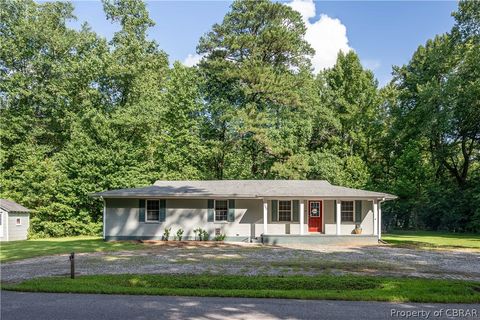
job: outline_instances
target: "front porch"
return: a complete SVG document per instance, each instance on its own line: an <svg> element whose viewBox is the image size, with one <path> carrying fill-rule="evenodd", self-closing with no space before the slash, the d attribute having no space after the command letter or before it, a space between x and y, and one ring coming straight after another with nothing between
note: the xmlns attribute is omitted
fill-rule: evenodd
<svg viewBox="0 0 480 320"><path fill-rule="evenodd" d="M331 245L342 245L346 246L351 245L373 245L378 244L378 237L374 235L337 235L315 234L310 234L306 235L262 235L260 241L261 243L266 244L276 245L291 244L308 244Z"/></svg>
<svg viewBox="0 0 480 320"><path fill-rule="evenodd" d="M376 244L381 236L381 199L343 199L263 199L263 224L262 243L304 243L317 242L335 244L352 241L352 238L359 238L354 242L363 241ZM357 234L357 227L361 227L361 233Z"/></svg>

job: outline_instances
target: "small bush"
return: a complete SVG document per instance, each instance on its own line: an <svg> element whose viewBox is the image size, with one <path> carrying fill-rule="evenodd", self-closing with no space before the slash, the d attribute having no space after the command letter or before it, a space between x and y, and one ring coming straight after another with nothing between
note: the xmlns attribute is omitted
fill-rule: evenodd
<svg viewBox="0 0 480 320"><path fill-rule="evenodd" d="M204 241L208 241L210 237L210 235L206 230L202 230L202 235L201 240Z"/></svg>
<svg viewBox="0 0 480 320"><path fill-rule="evenodd" d="M224 241L226 236L225 234L218 234L220 235L216 235L214 238L214 241Z"/></svg>
<svg viewBox="0 0 480 320"><path fill-rule="evenodd" d="M208 241L210 237L210 235L207 230L205 230L201 228L198 228L193 230L195 235L195 240L197 240L197 233L198 235L198 240L201 241Z"/></svg>
<svg viewBox="0 0 480 320"><path fill-rule="evenodd" d="M180 228L181 229L177 230L175 237L174 235L174 240L181 241L183 236L184 230Z"/></svg>
<svg viewBox="0 0 480 320"><path fill-rule="evenodd" d="M197 240L197 233L199 238L198 240L202 241L200 240L202 240L203 230L202 228L196 228L198 229L194 229L193 231L195 235L194 239Z"/></svg>
<svg viewBox="0 0 480 320"><path fill-rule="evenodd" d="M167 241L168 241L170 235L171 229L172 228L165 228L164 231L162 238L162 240Z"/></svg>

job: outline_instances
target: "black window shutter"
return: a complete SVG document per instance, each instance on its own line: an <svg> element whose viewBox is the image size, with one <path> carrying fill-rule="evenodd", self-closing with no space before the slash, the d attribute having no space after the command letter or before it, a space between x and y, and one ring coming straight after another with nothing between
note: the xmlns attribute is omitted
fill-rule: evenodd
<svg viewBox="0 0 480 320"><path fill-rule="evenodd" d="M335 224L337 220L337 202L338 201L334 200L334 220Z"/></svg>
<svg viewBox="0 0 480 320"><path fill-rule="evenodd" d="M165 222L166 218L166 201L165 199L161 199L160 202L160 208L159 221L161 222Z"/></svg>
<svg viewBox="0 0 480 320"><path fill-rule="evenodd" d="M278 221L278 200L271 200L271 221L275 222Z"/></svg>
<svg viewBox="0 0 480 320"><path fill-rule="evenodd" d="M234 222L235 220L235 201L234 199L230 199L229 201L228 199L228 212L227 221L230 222Z"/></svg>
<svg viewBox="0 0 480 320"><path fill-rule="evenodd" d="M139 222L145 222L145 199L139 199Z"/></svg>
<svg viewBox="0 0 480 320"><path fill-rule="evenodd" d="M299 221L299 200L293 200L293 216L292 221L297 222Z"/></svg>
<svg viewBox="0 0 480 320"><path fill-rule="evenodd" d="M362 201L360 200L356 200L355 203L355 222L357 223L361 223L362 221Z"/></svg>
<svg viewBox="0 0 480 320"><path fill-rule="evenodd" d="M207 221L210 222L214 222L214 200L212 199L208 199L207 205L208 211Z"/></svg>

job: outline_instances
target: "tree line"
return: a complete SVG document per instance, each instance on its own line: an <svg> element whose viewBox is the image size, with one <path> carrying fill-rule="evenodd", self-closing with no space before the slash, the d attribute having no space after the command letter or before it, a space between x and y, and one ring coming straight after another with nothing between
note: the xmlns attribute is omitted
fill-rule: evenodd
<svg viewBox="0 0 480 320"><path fill-rule="evenodd" d="M74 6L67 2L45 2L0 0L0 80L1 197L15 200L33 209L30 231L32 237L98 234L101 230L102 202L87 195L95 191L148 185L159 179L326 179L333 184L388 192L398 195L399 199L383 206L384 222L387 228L445 230L464 232L480 232L480 1L460 1L452 30L420 45L407 65L393 67L393 80L381 89L371 71L364 68L355 52L340 52L333 68L314 73L310 62L314 51L304 38L306 28L299 13L280 2L235 0L221 23L213 25L210 31L199 39L197 50L203 57L198 66L188 67L176 62L171 65L167 55L156 42L148 38L148 30L154 25L143 2L136 0L103 1L107 19L120 26L110 41L100 36L85 23L77 30L67 24L74 18Z"/></svg>

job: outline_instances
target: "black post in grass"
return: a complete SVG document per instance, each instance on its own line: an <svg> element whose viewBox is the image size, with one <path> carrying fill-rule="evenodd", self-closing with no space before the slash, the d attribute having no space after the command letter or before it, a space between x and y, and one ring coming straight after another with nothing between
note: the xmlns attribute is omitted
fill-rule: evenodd
<svg viewBox="0 0 480 320"><path fill-rule="evenodd" d="M70 255L69 259L70 261L70 273L71 279L74 279L75 277L75 265L74 263L75 255L73 251Z"/></svg>

